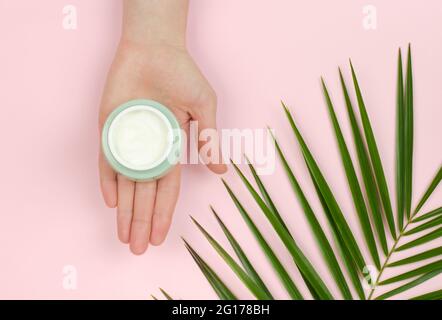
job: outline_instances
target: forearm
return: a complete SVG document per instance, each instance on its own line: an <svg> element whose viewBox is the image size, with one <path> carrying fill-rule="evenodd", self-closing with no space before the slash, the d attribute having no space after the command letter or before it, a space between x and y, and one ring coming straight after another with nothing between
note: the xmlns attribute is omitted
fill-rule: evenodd
<svg viewBox="0 0 442 320"><path fill-rule="evenodd" d="M186 30L188 6L188 0L124 0L124 10L123 23L122 40L141 45L155 45L162 44L185 47L186 37Z"/></svg>

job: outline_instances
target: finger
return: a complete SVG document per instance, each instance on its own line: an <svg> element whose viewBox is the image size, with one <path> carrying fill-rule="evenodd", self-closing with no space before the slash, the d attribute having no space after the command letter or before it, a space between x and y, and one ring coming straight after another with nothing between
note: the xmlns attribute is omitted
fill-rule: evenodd
<svg viewBox="0 0 442 320"><path fill-rule="evenodd" d="M157 193L152 224L152 230L150 238L150 243L153 245L160 245L165 239L171 224L173 214L178 197L180 186L180 180L181 172L180 167L178 164L170 173L158 181L157 189Z"/></svg>
<svg viewBox="0 0 442 320"><path fill-rule="evenodd" d="M132 222L130 238L130 248L133 253L139 255L145 252L148 246L150 236L152 221L152 216L155 203L155 198L157 185L157 181L151 181L147 182L137 182L135 186L134 211Z"/></svg>
<svg viewBox="0 0 442 320"><path fill-rule="evenodd" d="M99 156L99 166L100 184L103 197L105 202L107 206L111 208L115 208L117 204L117 187L116 174L107 162L101 150L100 149Z"/></svg>
<svg viewBox="0 0 442 320"><path fill-rule="evenodd" d="M203 99L195 106L194 110L191 114L194 120L198 121L199 140L198 145L201 159L207 166L210 170L216 173L221 174L227 172L227 167L223 162L221 151L219 135L216 129L216 98L209 97Z"/></svg>
<svg viewBox="0 0 442 320"><path fill-rule="evenodd" d="M118 194L117 185L117 175L111 167L107 161L100 146L99 151L99 166L100 184L103 197L105 202L108 207L115 208L117 205L117 198ZM108 96L104 95L99 110L98 125L100 140L101 141L102 130L106 119L111 109L107 106L109 105Z"/></svg>
<svg viewBox="0 0 442 320"><path fill-rule="evenodd" d="M118 236L120 240L124 243L129 243L130 238L131 220L132 222L135 183L129 180L121 175L117 175L118 185L117 183L118 195L117 224Z"/></svg>

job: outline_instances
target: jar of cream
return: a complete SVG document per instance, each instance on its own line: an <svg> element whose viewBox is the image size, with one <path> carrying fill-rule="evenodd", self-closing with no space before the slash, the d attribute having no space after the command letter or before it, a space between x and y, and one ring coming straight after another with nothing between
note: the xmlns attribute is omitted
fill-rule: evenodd
<svg viewBox="0 0 442 320"><path fill-rule="evenodd" d="M150 100L133 100L123 104L114 110L108 117L104 125L102 133L102 149L107 160L115 171L134 181L146 181L158 179L166 174L179 160L181 148L181 131L178 121L170 110L158 102Z"/></svg>

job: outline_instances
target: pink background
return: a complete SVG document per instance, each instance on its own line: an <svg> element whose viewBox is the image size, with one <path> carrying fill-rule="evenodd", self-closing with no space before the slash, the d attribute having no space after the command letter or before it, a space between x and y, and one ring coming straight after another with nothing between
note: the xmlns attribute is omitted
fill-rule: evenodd
<svg viewBox="0 0 442 320"><path fill-rule="evenodd" d="M0 96L2 115L0 119L1 164L0 283L0 298L57 298L61 299L98 298L124 298L147 299L151 293L158 295L158 286L163 287L177 298L217 298L180 242L181 234L210 262L240 297L249 297L248 293L213 251L191 223L187 215L192 214L210 230L223 244L227 244L208 209L208 204L213 204L252 257L258 270L263 273L271 290L281 299L287 296L228 197L218 178L202 167L193 166L185 169L182 191L170 235L163 247L151 248L141 257L134 256L116 239L114 210L105 209L99 190L96 165L97 137L97 109L106 73L119 37L121 10L121 0L26 1L20 0L0 0ZM314 207L324 222L299 152L279 105L282 98L290 105L311 148L359 239L360 235L318 81L320 75L325 75L347 138L350 134L338 85L337 66L343 66L348 81L347 59L351 57L357 69L385 167L391 194L394 194L394 135L396 54L399 46L413 45L415 74L415 124L414 205L441 163L442 113L440 99L442 68L442 1L371 0L310 1L286 0L193 0L191 5L188 30L190 51L216 89L219 97L219 123L222 128L261 128L268 124L274 127ZM336 288L327 273L308 226L278 163L276 175L263 178L292 229L296 239L335 293ZM252 213L283 261L293 270L291 259L234 174L230 172L225 176ZM62 29L62 9L67 3L77 6L79 27L75 32ZM378 25L376 30L364 30L362 7L372 3L377 8ZM67 264L77 268L78 287L75 291L62 289L63 268ZM405 297L440 288L441 276L399 297ZM441 205L442 193L441 187L427 203L425 211ZM294 279L300 279L299 274L293 271Z"/></svg>

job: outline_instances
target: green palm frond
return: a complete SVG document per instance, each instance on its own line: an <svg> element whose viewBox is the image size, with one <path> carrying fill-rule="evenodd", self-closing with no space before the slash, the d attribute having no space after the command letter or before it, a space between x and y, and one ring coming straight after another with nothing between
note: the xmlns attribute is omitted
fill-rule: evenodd
<svg viewBox="0 0 442 320"><path fill-rule="evenodd" d="M365 295L360 278L360 271L357 267L352 257L345 244L343 239L339 233L337 226L333 219L329 209L320 191L318 186L312 177L316 193L319 199L330 227L340 254L348 272L354 287L357 292L360 299L365 300ZM311 172L309 176L312 176Z"/></svg>
<svg viewBox="0 0 442 320"><path fill-rule="evenodd" d="M414 211L415 214L419 212L419 211L433 192L441 181L442 179L442 165L441 165L437 173L431 182L426 191L419 202L419 203ZM441 213L442 207L439 208L434 211L439 210L439 213Z"/></svg>
<svg viewBox="0 0 442 320"><path fill-rule="evenodd" d="M161 288L159 288L160 291L166 300L174 300L170 294L163 289ZM153 294L150 295L153 300L159 300L158 297Z"/></svg>
<svg viewBox="0 0 442 320"><path fill-rule="evenodd" d="M422 236L414 240L408 242L403 245L396 248L396 251L400 251L412 248L426 243L435 239L442 237L442 227L441 227Z"/></svg>
<svg viewBox="0 0 442 320"><path fill-rule="evenodd" d="M435 209L416 218L411 222L414 223L415 223L423 221L433 217L438 217L442 215L442 207L438 207L440 208Z"/></svg>
<svg viewBox="0 0 442 320"><path fill-rule="evenodd" d="M413 83L412 68L411 49L409 45L408 49L407 68L406 74L404 98L405 105L404 128L404 170L404 198L405 212L408 218L410 218L411 212L412 190L412 175L413 153L413 146L414 142L413 139L414 133L413 112Z"/></svg>
<svg viewBox="0 0 442 320"><path fill-rule="evenodd" d="M167 293L164 289L160 288L159 289L163 295L164 295L167 300L174 300L171 296L171 295Z"/></svg>
<svg viewBox="0 0 442 320"><path fill-rule="evenodd" d="M413 80L411 48L408 47L406 69L404 73L401 51L399 49L397 71L395 200L391 198L378 145L354 66L350 61L350 68L358 110L353 107L352 99L340 68L339 76L352 135L356 157L353 161L330 95L324 80L321 81L325 102L330 118L349 191L360 230L352 230L346 220L346 216L335 197L334 193L300 130L290 109L282 102L283 109L301 152L327 222L326 226L321 225L318 212L314 211L281 146L271 131L276 151L291 187L313 234L331 279L339 290L340 296L335 297L313 263L298 243L297 226L291 226L283 219L268 189L250 161L247 158L249 173L245 173L237 165L233 165L240 179L286 249L293 259L291 266L283 265L229 184L222 180L229 195L271 266L292 299L304 299L307 293L301 291L299 285L304 285L314 299L354 299L355 295L360 299L379 300L392 298L434 278L442 272L442 247L440 241L442 237L442 206L425 213L419 213L442 179L442 165L437 171L416 207L412 211L413 159L413 137L414 133L413 114ZM215 250L242 282L257 299L274 299L273 295L262 277L253 266L253 261L239 243L215 210L211 208L216 220L230 244L236 257L229 254L202 225L192 218L195 224ZM185 246L214 290L221 299L237 299L228 287L186 241ZM442 289L411 298L415 300L430 299L442 299ZM409 270L385 279L383 271L405 265ZM299 280L291 277L288 271L289 267L299 270L301 276ZM380 292L385 285L399 283L396 287L384 293ZM367 274L371 267L377 269L376 275ZM362 240L356 239L355 233L363 234ZM403 252L401 259L397 259L395 253ZM364 257L364 247L368 249L369 255ZM327 229L334 236L329 240Z"/></svg>
<svg viewBox="0 0 442 320"><path fill-rule="evenodd" d="M397 224L400 231L403 227L404 213L405 205L404 201L405 189L405 181L404 183L405 175L405 156L404 152L405 146L405 133L404 129L405 121L405 104L402 63L402 56L401 51L399 48L398 59L397 90L397 97L396 132L396 196L397 218Z"/></svg>
<svg viewBox="0 0 442 320"><path fill-rule="evenodd" d="M376 300L383 300L394 296L400 293L404 292L421 284L437 276L441 273L442 273L442 269L438 269L438 270L428 273L399 287L392 290L388 292L383 294L375 299Z"/></svg>
<svg viewBox="0 0 442 320"><path fill-rule="evenodd" d="M304 279L310 287L320 299L334 299L324 282L320 277L311 263L299 247L292 236L276 217L274 213L270 210L244 175L236 165L235 168L241 179L264 214L275 230L289 252L302 275Z"/></svg>
<svg viewBox="0 0 442 320"><path fill-rule="evenodd" d="M380 267L380 262L375 241L363 195L357 177L352 160L345 141L337 118L334 109L329 93L323 79L321 79L323 89L330 115L332 121L340 152L343 165L351 192L353 200L359 219L362 230L372 258L379 269Z"/></svg>
<svg viewBox="0 0 442 320"><path fill-rule="evenodd" d="M426 251L400 260L395 262L393 262L387 265L387 267L392 267L399 266L416 262L424 260L442 255L442 246L432 249Z"/></svg>
<svg viewBox="0 0 442 320"><path fill-rule="evenodd" d="M373 171L370 161L368 152L359 126L357 120L353 105L350 99L347 87L341 71L339 68L340 80L348 115L352 130L353 139L363 180L366 193L374 226L376 230L379 241L384 254L387 254L388 250L387 240L384 228L384 224L382 218L382 206L380 202Z"/></svg>
<svg viewBox="0 0 442 320"><path fill-rule="evenodd" d="M244 268L246 272L263 292L266 294L269 299L273 299L273 297L265 284L255 269L247 256L235 238L213 208L211 206L211 209L217 221L227 238L231 245ZM198 225L200 224L195 221Z"/></svg>
<svg viewBox="0 0 442 320"><path fill-rule="evenodd" d="M404 280L415 277L415 276L442 269L442 260L438 260L438 261L431 263L415 269L393 277L379 282L379 285L383 285L390 284L395 282Z"/></svg>
<svg viewBox="0 0 442 320"><path fill-rule="evenodd" d="M428 293L415 297L414 297L409 300L442 300L442 290L438 290L433 292Z"/></svg>
<svg viewBox="0 0 442 320"><path fill-rule="evenodd" d="M439 216L416 227L408 231L404 232L404 235L409 235L417 233L442 224L442 216Z"/></svg>
<svg viewBox="0 0 442 320"><path fill-rule="evenodd" d="M386 220L392 236L396 240L396 234L391 204L390 197L382 163L379 153L376 141L371 124L365 105L355 71L352 63L350 62L351 71L359 108L360 116L362 122L371 162L380 196Z"/></svg>
<svg viewBox="0 0 442 320"><path fill-rule="evenodd" d="M337 259L329 242L310 205L301 188L288 163L278 143L274 140L277 151L293 189L303 209L305 215L315 236L324 258L344 298L351 300L352 296L340 267ZM251 164L249 165L256 180L262 184Z"/></svg>
<svg viewBox="0 0 442 320"><path fill-rule="evenodd" d="M237 275L240 279L256 298L263 300L273 298L266 292L266 288L260 287L254 279L245 271L241 267L213 237L193 218L192 219L193 221L199 229L204 235L213 247L225 261L229 266Z"/></svg>
<svg viewBox="0 0 442 320"><path fill-rule="evenodd" d="M298 300L302 300L303 297L288 273L267 242L264 238L262 234L258 229L242 205L233 193L228 185L225 182L225 185L229 193L243 218L249 227L249 228L257 240L261 248L269 261L272 265L275 271L278 275L284 286L292 299ZM237 254L239 258L239 254L237 253Z"/></svg>
<svg viewBox="0 0 442 320"><path fill-rule="evenodd" d="M199 255L190 245L187 241L183 239L184 242L187 249L198 266L203 274L218 296L222 300L236 300L236 297L231 291L228 287L213 270Z"/></svg>

